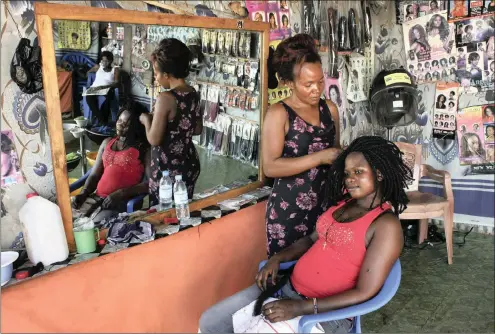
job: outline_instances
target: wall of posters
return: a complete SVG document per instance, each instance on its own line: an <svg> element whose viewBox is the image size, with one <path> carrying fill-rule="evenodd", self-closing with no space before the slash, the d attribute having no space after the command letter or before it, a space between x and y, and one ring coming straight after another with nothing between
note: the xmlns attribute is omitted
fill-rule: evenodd
<svg viewBox="0 0 495 334"><path fill-rule="evenodd" d="M433 122L433 137L443 139L455 139L457 105L458 99L458 84L454 82L447 83L445 82L438 82L436 85L436 89Z"/></svg>

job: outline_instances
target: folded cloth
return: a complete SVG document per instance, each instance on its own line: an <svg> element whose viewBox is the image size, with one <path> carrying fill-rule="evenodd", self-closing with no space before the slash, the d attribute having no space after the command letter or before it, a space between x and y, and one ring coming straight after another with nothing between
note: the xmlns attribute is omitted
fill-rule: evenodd
<svg viewBox="0 0 495 334"><path fill-rule="evenodd" d="M110 228L108 233L107 240L108 244L113 245L120 243L142 243L154 240L155 234L153 227L150 223L145 222L125 223L119 222L121 223L114 223Z"/></svg>
<svg viewBox="0 0 495 334"><path fill-rule="evenodd" d="M95 227L97 227L100 229L108 228L117 223L127 223L130 217L130 215L129 214L124 212L125 213L119 213L101 220L102 221L96 222L95 223Z"/></svg>

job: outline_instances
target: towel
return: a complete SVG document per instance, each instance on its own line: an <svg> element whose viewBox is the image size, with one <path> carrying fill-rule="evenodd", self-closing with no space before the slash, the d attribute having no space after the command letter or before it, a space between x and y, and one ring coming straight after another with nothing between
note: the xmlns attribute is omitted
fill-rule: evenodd
<svg viewBox="0 0 495 334"><path fill-rule="evenodd" d="M155 234L153 227L150 223L144 222L136 222L131 224L123 222L113 223L108 232L107 240L108 244L113 245L120 243L142 243L154 240Z"/></svg>

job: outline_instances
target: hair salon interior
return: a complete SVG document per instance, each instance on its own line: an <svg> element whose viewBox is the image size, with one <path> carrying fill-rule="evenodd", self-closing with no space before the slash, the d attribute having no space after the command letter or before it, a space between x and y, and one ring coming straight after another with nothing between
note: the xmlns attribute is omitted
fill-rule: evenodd
<svg viewBox="0 0 495 334"><path fill-rule="evenodd" d="M30 1L3 1L0 7L1 79L1 332L199 332L389 332L494 332L494 284L495 0L424 0L158 1ZM368 187L373 195L368 209L356 212ZM366 244L352 247L358 238Z"/></svg>

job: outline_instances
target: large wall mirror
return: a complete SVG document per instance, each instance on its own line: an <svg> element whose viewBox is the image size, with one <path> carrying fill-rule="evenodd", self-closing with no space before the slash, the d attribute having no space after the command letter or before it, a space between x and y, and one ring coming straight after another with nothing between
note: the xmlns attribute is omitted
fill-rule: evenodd
<svg viewBox="0 0 495 334"><path fill-rule="evenodd" d="M130 202L138 210L142 207L156 209L156 212L143 216L142 220L159 223L164 217L173 216L174 211L150 199L139 186L150 179L154 182L161 177L158 159L174 159L152 152L157 145L148 147L119 142L118 137L124 137L134 120L129 114L144 113L153 116L156 111L159 93L168 90L158 83L151 55L164 38L174 38L185 44L191 52L192 58L189 75L185 79L200 95L198 114L204 126L193 129L192 142L177 146L175 154L185 154L188 147L196 150L199 163L193 191L189 194L190 210L196 210L242 194L260 187L264 180L260 161L259 142L263 117L267 107L267 93L268 24L259 22L73 6L41 3L36 3L35 8L43 60L43 77L58 203L62 212L66 234L70 247L74 249L73 222L82 213L72 208L74 199L89 179L93 179L87 193L95 192L94 201L86 200L85 205L98 207L89 216L101 215L101 204L108 195L101 188L120 188L119 182L134 187L135 194L123 200L113 195L121 204L113 206L109 199L103 207L119 212L126 211ZM120 159L122 164L129 164L122 175L111 175L104 170ZM189 120L177 114L170 122L183 122L179 125L187 130ZM118 154L127 150L128 146L137 148L134 153ZM107 146L112 153L105 155L104 151ZM142 164L144 169L134 165L135 161ZM178 98L178 104L189 102ZM106 172L105 185L100 184ZM190 172L183 168L183 174Z"/></svg>

